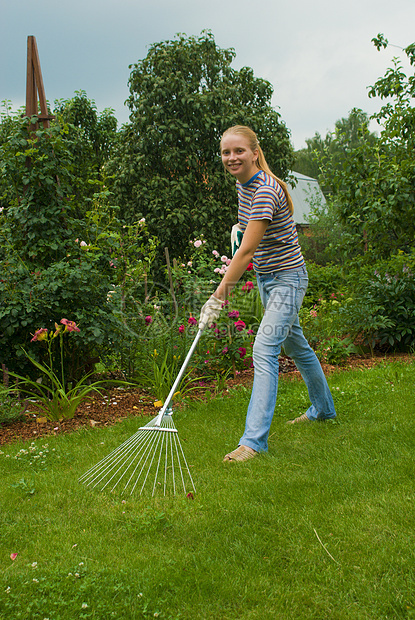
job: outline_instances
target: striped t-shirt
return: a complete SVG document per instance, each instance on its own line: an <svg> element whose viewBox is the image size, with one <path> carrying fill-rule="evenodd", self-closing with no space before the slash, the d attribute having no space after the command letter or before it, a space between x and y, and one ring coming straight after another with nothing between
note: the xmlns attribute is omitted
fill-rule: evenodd
<svg viewBox="0 0 415 620"><path fill-rule="evenodd" d="M238 220L242 230L244 232L249 220L257 220L268 219L270 223L253 257L253 265L256 272L261 273L270 273L276 271L298 268L305 264L302 254L294 221L288 205L284 191L275 179L261 170L257 173L244 185L237 181L238 201Z"/></svg>

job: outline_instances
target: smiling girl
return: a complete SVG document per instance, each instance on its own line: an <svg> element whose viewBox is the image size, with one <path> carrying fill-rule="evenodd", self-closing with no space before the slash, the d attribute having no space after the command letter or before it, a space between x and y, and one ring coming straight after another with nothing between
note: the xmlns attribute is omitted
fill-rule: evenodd
<svg viewBox="0 0 415 620"><path fill-rule="evenodd" d="M308 284L308 277L293 218L293 204L286 185L272 173L266 161L256 135L250 128L243 126L233 126L223 134L221 142L221 157L225 170L235 177L238 196L238 222L243 234L242 241L217 289L202 308L199 323L201 330L218 319L223 303L246 269L249 263L253 261L258 287L265 310L253 347L254 381L247 414L245 430L236 449L225 456L224 460L229 462L244 461L268 449L268 437L277 397L279 364L278 359L282 345L286 354L294 360L306 384L311 402L309 409L290 423L330 419L336 416L333 400L326 380L318 359L306 340L300 327L298 315Z"/></svg>

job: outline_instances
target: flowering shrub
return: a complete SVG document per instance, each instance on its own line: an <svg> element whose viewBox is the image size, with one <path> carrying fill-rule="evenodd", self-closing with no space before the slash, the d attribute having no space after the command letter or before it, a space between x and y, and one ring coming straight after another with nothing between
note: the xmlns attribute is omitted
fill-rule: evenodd
<svg viewBox="0 0 415 620"><path fill-rule="evenodd" d="M72 418L79 404L92 393L99 393L99 387L110 382L99 381L86 385L89 375L84 376L73 386L65 380L64 349L63 337L66 333L81 332L74 321L62 318L59 325L55 322L55 331L49 331L45 328L40 328L34 332L31 342L44 342L47 346L49 364L43 366L25 352L28 359L41 374L40 380L35 380L13 373L9 373L19 380L18 390L35 401L36 408L50 420L56 421L62 418ZM59 375L55 372L52 351L56 339L60 343L60 364ZM126 382L110 381L118 384Z"/></svg>
<svg viewBox="0 0 415 620"><path fill-rule="evenodd" d="M361 339L372 351L376 348L383 350L388 349L406 351L411 350L415 345L415 250L408 254L400 252L386 260L351 271L349 277L351 292L343 310L344 319L355 337Z"/></svg>

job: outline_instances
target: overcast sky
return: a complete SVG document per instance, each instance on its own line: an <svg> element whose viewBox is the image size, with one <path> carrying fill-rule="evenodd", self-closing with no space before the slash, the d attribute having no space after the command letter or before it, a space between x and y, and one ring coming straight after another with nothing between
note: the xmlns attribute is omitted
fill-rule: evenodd
<svg viewBox="0 0 415 620"><path fill-rule="evenodd" d="M15 109L24 104L26 79L26 47L28 34L36 37L47 99L71 98L76 90L85 90L89 98L95 100L98 111L112 107L120 124L128 121L128 109L123 105L128 96L129 65L145 57L151 44L174 38L175 34L199 35L203 29L211 29L219 48L234 48L237 55L232 67L250 66L256 76L269 80L274 88L273 105L278 108L289 130L296 149L304 147L304 139L332 130L336 120L347 116L354 106L373 114L379 107L379 101L368 99L367 88L390 67L393 56L401 56L405 69L409 66L398 46L377 52L370 40L380 32L394 45L404 47L415 41L415 0L289 0L241 0L234 2L219 0L75 0L66 3L59 0L1 0L0 25L0 100L10 99Z"/></svg>

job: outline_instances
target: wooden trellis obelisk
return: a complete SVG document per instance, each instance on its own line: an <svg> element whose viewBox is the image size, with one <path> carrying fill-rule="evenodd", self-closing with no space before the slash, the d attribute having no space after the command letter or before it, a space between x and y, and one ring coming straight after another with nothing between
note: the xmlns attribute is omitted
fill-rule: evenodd
<svg viewBox="0 0 415 620"><path fill-rule="evenodd" d="M47 105L37 46L35 36L28 36L27 45L27 71L26 94L26 116L30 117L37 116L38 120L43 123L43 128L48 128L51 120L56 117L48 114ZM36 131L39 123L31 124L31 131Z"/></svg>

